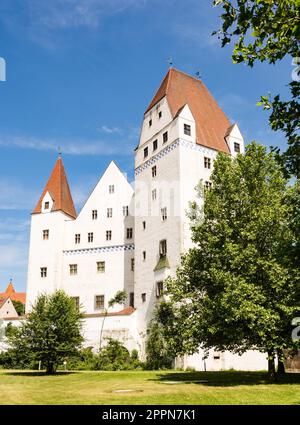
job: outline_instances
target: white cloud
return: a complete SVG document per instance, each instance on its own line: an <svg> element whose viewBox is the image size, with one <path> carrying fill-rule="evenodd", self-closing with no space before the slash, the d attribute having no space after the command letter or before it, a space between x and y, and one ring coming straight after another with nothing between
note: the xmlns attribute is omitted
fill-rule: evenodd
<svg viewBox="0 0 300 425"><path fill-rule="evenodd" d="M123 132L120 128L116 127L111 127L104 125L98 130L101 131L107 134L122 134Z"/></svg>
<svg viewBox="0 0 300 425"><path fill-rule="evenodd" d="M92 28L97 28L104 17L120 13L130 8L143 6L148 0L22 0L23 5L25 3L28 16L28 24L34 27L42 27L50 29L63 29L83 27Z"/></svg>
<svg viewBox="0 0 300 425"><path fill-rule="evenodd" d="M72 141L59 139L45 139L32 137L10 136L0 137L0 146L14 148L29 149L41 151L56 151L60 148L64 154L77 155L103 155L107 156L114 155L127 155L131 154L134 147L132 144L122 140L114 143L100 140L89 141L79 140Z"/></svg>

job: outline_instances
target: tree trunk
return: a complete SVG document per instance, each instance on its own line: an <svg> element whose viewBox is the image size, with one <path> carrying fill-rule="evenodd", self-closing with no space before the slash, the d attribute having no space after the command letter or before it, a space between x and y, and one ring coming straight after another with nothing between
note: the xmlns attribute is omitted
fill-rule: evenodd
<svg viewBox="0 0 300 425"><path fill-rule="evenodd" d="M279 374L285 374L284 356L284 355L282 350L277 350L278 361L278 365L277 372Z"/></svg>
<svg viewBox="0 0 300 425"><path fill-rule="evenodd" d="M48 374L54 374L55 372L55 370L54 363L50 362L47 363L46 372Z"/></svg>
<svg viewBox="0 0 300 425"><path fill-rule="evenodd" d="M276 382L276 378L275 361L274 351L268 351L268 372L269 378L271 381L272 382Z"/></svg>
<svg viewBox="0 0 300 425"><path fill-rule="evenodd" d="M104 323L108 312L106 308L105 313L105 314L103 318L102 323L100 334L99 348L99 352L101 352L102 346L102 338L104 326Z"/></svg>

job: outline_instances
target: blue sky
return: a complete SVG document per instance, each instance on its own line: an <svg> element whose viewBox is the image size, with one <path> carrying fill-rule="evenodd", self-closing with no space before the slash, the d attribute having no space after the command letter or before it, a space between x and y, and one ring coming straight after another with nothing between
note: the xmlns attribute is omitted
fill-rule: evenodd
<svg viewBox="0 0 300 425"><path fill-rule="evenodd" d="M7 61L7 80L0 83L0 292L6 285L9 278L13 278L16 288L25 291L30 215L57 158L58 146L62 148L64 162L77 209L81 206L92 188L112 158L133 179L133 149L137 144L143 113L168 69L168 58L172 56L175 67L191 74L201 70L202 79L230 119L238 122L247 143L254 138L266 145L284 145L283 136L269 131L267 123L267 115L255 105L261 95L270 92L286 93L286 84L290 82L292 68L290 59L273 66L259 64L252 69L242 65L233 65L230 58L230 48L221 49L218 40L210 35L213 30L218 28L220 9L212 7L210 0L0 0L0 56Z"/></svg>

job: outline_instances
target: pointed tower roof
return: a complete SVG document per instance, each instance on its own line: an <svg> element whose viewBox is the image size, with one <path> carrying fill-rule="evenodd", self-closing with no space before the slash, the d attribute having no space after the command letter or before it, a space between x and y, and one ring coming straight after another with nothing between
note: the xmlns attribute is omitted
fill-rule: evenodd
<svg viewBox="0 0 300 425"><path fill-rule="evenodd" d="M12 299L11 300L19 301L24 304L25 304L26 300L26 293L22 292L16 292L13 285L12 281L11 279L4 293L0 293L0 298L7 299L8 297Z"/></svg>
<svg viewBox="0 0 300 425"><path fill-rule="evenodd" d="M11 279L7 287L5 292L7 295L11 295L15 293L15 290Z"/></svg>
<svg viewBox="0 0 300 425"><path fill-rule="evenodd" d="M35 208L32 214L41 213L42 203L44 196L48 191L53 200L53 206L51 211L61 211L74 218L77 216L68 182L65 172L61 156L59 156L54 167L49 179Z"/></svg>
<svg viewBox="0 0 300 425"><path fill-rule="evenodd" d="M189 107L196 122L196 143L220 151L229 152L228 146L225 140L225 135L227 130L231 124L229 120L217 103L202 81L174 68L170 68L159 88L149 105L145 113L146 113L164 97L166 96L173 118L175 118L179 111L186 103Z"/></svg>

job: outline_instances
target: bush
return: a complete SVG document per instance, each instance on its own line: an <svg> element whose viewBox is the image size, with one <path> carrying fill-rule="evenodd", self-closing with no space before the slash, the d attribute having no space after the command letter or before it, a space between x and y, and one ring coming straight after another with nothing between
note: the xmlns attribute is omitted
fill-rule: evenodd
<svg viewBox="0 0 300 425"><path fill-rule="evenodd" d="M142 363L138 359L138 353L136 349L130 354L128 350L118 341L111 338L108 341L107 345L103 348L99 354L95 364L95 370L130 370L140 368L142 367Z"/></svg>
<svg viewBox="0 0 300 425"><path fill-rule="evenodd" d="M106 346L101 351L99 354L93 353L91 348L85 348L79 351L78 354L67 359L67 368L70 370L104 370L108 371L121 370L131 370L142 369L143 365L138 358L138 351L134 349L130 355L129 351L118 341L110 338Z"/></svg>

